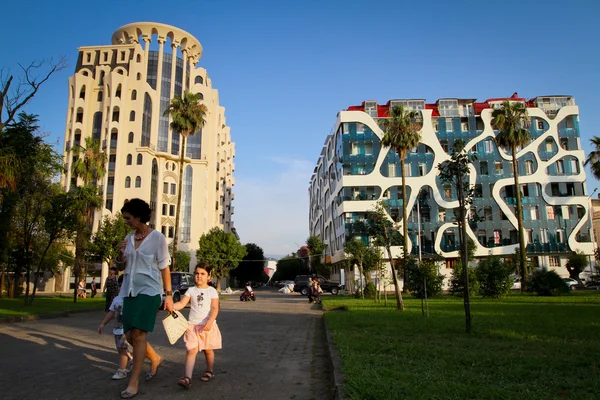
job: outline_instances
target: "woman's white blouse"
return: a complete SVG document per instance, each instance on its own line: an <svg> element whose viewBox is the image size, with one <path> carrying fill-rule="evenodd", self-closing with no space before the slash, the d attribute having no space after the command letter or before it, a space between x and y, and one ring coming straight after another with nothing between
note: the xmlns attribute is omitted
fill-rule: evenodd
<svg viewBox="0 0 600 400"><path fill-rule="evenodd" d="M134 297L141 294L153 296L162 294L163 290L162 276L160 271L166 268L170 265L170 256L165 236L154 229L142 242L136 250L134 244L134 233L130 234L126 237L127 244L125 251L125 257L126 267L124 273L124 277L119 296L126 297L130 296Z"/></svg>

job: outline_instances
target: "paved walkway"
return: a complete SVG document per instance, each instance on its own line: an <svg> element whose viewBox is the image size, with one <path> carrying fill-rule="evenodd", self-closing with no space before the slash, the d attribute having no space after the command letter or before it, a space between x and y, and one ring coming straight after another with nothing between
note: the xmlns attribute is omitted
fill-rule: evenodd
<svg viewBox="0 0 600 400"><path fill-rule="evenodd" d="M200 382L199 377L204 368L204 356L198 355L193 383L188 392L176 385L177 378L183 375L185 348L182 339L172 347L168 342L161 323L164 311L159 314L154 333L149 335L149 341L166 360L153 382L141 382L139 399L203 399L318 400L331 398L331 382L325 338L320 311L298 295L283 295L269 289L257 291L257 302L240 302L237 296L222 301L218 321L223 338L223 349L216 352L215 379L208 383ZM117 357L111 328L98 336L96 329L104 314L101 310L59 318L0 325L0 399L118 399L120 391L126 387L126 381L114 381L110 379L117 367ZM149 370L151 364L145 363L144 371Z"/></svg>

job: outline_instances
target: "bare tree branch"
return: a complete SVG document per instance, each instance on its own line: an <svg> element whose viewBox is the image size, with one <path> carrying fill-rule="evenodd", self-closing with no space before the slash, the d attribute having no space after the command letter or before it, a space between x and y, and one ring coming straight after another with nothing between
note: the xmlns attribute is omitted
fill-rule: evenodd
<svg viewBox="0 0 600 400"><path fill-rule="evenodd" d="M3 68L0 72L0 130L14 121L15 117L19 112L37 93L40 87L55 73L68 67L67 58L63 55L56 63L52 59L32 62L26 67L18 63L23 75L14 88L10 90L14 77L9 71L6 80L3 76Z"/></svg>

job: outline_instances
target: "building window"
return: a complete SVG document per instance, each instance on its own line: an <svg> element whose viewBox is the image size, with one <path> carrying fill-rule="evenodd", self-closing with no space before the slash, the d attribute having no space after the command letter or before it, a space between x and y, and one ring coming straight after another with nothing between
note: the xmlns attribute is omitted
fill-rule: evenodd
<svg viewBox="0 0 600 400"><path fill-rule="evenodd" d="M136 100L137 98L137 91L135 90L133 90L131 96L131 100Z"/></svg>
<svg viewBox="0 0 600 400"><path fill-rule="evenodd" d="M352 142L351 145L351 154L354 155L358 155L358 143L356 142Z"/></svg>
<svg viewBox="0 0 600 400"><path fill-rule="evenodd" d="M106 206L105 206L108 210L112 211L113 205L113 199L107 199L106 202Z"/></svg>
<svg viewBox="0 0 600 400"><path fill-rule="evenodd" d="M560 174L564 174L564 161L562 160L558 160L556 163L557 173Z"/></svg>
<svg viewBox="0 0 600 400"><path fill-rule="evenodd" d="M126 158L126 165L132 165L132 155L130 154L128 154Z"/></svg>
<svg viewBox="0 0 600 400"><path fill-rule="evenodd" d="M78 108L76 116L76 123L82 123L83 119L83 108Z"/></svg>
<svg viewBox="0 0 600 400"><path fill-rule="evenodd" d="M131 184L131 179L128 175L128 177L126 177L125 182L125 188L130 188Z"/></svg>
<svg viewBox="0 0 600 400"><path fill-rule="evenodd" d="M169 238L173 238L174 236L174 227L169 226L168 229L168 236Z"/></svg>
<svg viewBox="0 0 600 400"><path fill-rule="evenodd" d="M121 85L120 83L117 87L115 95L116 98L121 98Z"/></svg>
<svg viewBox="0 0 600 400"><path fill-rule="evenodd" d="M531 160L526 160L525 163L526 174L529 175L533 174L533 161Z"/></svg>
<svg viewBox="0 0 600 400"><path fill-rule="evenodd" d="M161 229L162 234L166 236L167 232L167 228L166 226L162 226Z"/></svg>
<svg viewBox="0 0 600 400"><path fill-rule="evenodd" d="M360 123L358 123L357 122L356 127L357 134L364 134L364 124Z"/></svg>
<svg viewBox="0 0 600 400"><path fill-rule="evenodd" d="M565 150L569 150L568 141L568 139L566 138L561 138L560 140L560 144L561 148Z"/></svg>
<svg viewBox="0 0 600 400"><path fill-rule="evenodd" d="M493 152L493 143L491 139L488 139L484 141L484 152L488 154Z"/></svg>
<svg viewBox="0 0 600 400"><path fill-rule="evenodd" d="M80 91L79 98L84 99L85 99L85 85L83 85Z"/></svg>
<svg viewBox="0 0 600 400"><path fill-rule="evenodd" d="M495 162L495 171L496 175L503 175L503 163L501 162Z"/></svg>
<svg viewBox="0 0 600 400"><path fill-rule="evenodd" d="M134 133L132 132L130 132L128 136L128 143L133 143L134 141Z"/></svg>
<svg viewBox="0 0 600 400"><path fill-rule="evenodd" d="M141 186L141 177L139 176L137 176L135 182L135 186L136 188L140 188Z"/></svg>
<svg viewBox="0 0 600 400"><path fill-rule="evenodd" d="M531 215L531 220L538 220L538 206L533 206L530 211Z"/></svg>
<svg viewBox="0 0 600 400"><path fill-rule="evenodd" d="M403 170L405 178L406 177L411 177L412 175L412 171L411 164L409 163L405 163L404 166L404 170Z"/></svg>
<svg viewBox="0 0 600 400"><path fill-rule="evenodd" d="M446 209L440 207L438 210L438 221L440 222L444 222L446 218Z"/></svg>
<svg viewBox="0 0 600 400"><path fill-rule="evenodd" d="M549 267L552 268L559 268L560 266L560 261L559 256L549 256Z"/></svg>
<svg viewBox="0 0 600 400"><path fill-rule="evenodd" d="M119 107L115 107L113 110L112 117L112 121L114 122L118 122L120 117Z"/></svg>
<svg viewBox="0 0 600 400"><path fill-rule="evenodd" d="M196 76L198 77L194 78L194 83L201 85L204 83L204 78L203 80L201 76Z"/></svg>
<svg viewBox="0 0 600 400"><path fill-rule="evenodd" d="M97 95L97 101L100 102L103 100L103 92L101 91L99 91Z"/></svg>
<svg viewBox="0 0 600 400"><path fill-rule="evenodd" d="M553 139L549 139L551 138L545 140L546 147L546 151L549 152L553 152L554 148L553 143Z"/></svg>
<svg viewBox="0 0 600 400"><path fill-rule="evenodd" d="M365 149L365 155L372 155L373 153L373 144L369 142L370 143L365 143L364 147Z"/></svg>
<svg viewBox="0 0 600 400"><path fill-rule="evenodd" d="M488 175L488 162L486 161L480 161L480 174L483 175Z"/></svg>
<svg viewBox="0 0 600 400"><path fill-rule="evenodd" d="M143 161L143 157L142 154L138 154L137 157L137 165L142 165Z"/></svg>
<svg viewBox="0 0 600 400"><path fill-rule="evenodd" d="M165 182L163 184L163 192L164 194L168 194L169 190L169 183Z"/></svg>
<svg viewBox="0 0 600 400"><path fill-rule="evenodd" d="M426 164L424 163L420 163L419 166L419 176L424 176L426 173Z"/></svg>
<svg viewBox="0 0 600 400"><path fill-rule="evenodd" d="M170 185L170 193L171 195L175 195L176 193L176 184L172 183Z"/></svg>
<svg viewBox="0 0 600 400"><path fill-rule="evenodd" d="M485 207L484 210L484 219L488 221L492 221L493 220L493 216L492 209L491 207Z"/></svg>
<svg viewBox="0 0 600 400"><path fill-rule="evenodd" d="M445 196L447 199L451 199L452 195L451 185L444 185L444 192Z"/></svg>
<svg viewBox="0 0 600 400"><path fill-rule="evenodd" d="M131 111L130 114L130 121L135 121L135 111Z"/></svg>
<svg viewBox="0 0 600 400"><path fill-rule="evenodd" d="M169 216L175 216L175 205L169 205Z"/></svg>
<svg viewBox="0 0 600 400"><path fill-rule="evenodd" d="M396 177L397 175L396 168L396 164L394 163L389 163L388 166L388 177Z"/></svg>
<svg viewBox="0 0 600 400"><path fill-rule="evenodd" d="M538 119L537 122L537 129L540 130L544 130L544 125L543 120Z"/></svg>
<svg viewBox="0 0 600 400"><path fill-rule="evenodd" d="M446 121L446 132L452 132L453 130L453 119L451 118L446 118L445 123Z"/></svg>
<svg viewBox="0 0 600 400"><path fill-rule="evenodd" d="M167 215L168 205L169 204L163 203L162 206L162 215L165 216Z"/></svg>
<svg viewBox="0 0 600 400"><path fill-rule="evenodd" d="M448 153L449 148L448 147L448 142L447 140L443 140L441 141L440 142L440 143L444 152Z"/></svg>

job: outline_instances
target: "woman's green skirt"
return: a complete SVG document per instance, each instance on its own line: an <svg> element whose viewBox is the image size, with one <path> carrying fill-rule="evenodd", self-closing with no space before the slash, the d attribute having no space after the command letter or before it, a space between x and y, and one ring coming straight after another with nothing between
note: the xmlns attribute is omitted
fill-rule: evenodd
<svg viewBox="0 0 600 400"><path fill-rule="evenodd" d="M152 332L154 328L157 314L161 301L161 295L152 296L140 294L138 296L132 297L124 297L123 308L123 328L125 333L135 328L147 332Z"/></svg>

